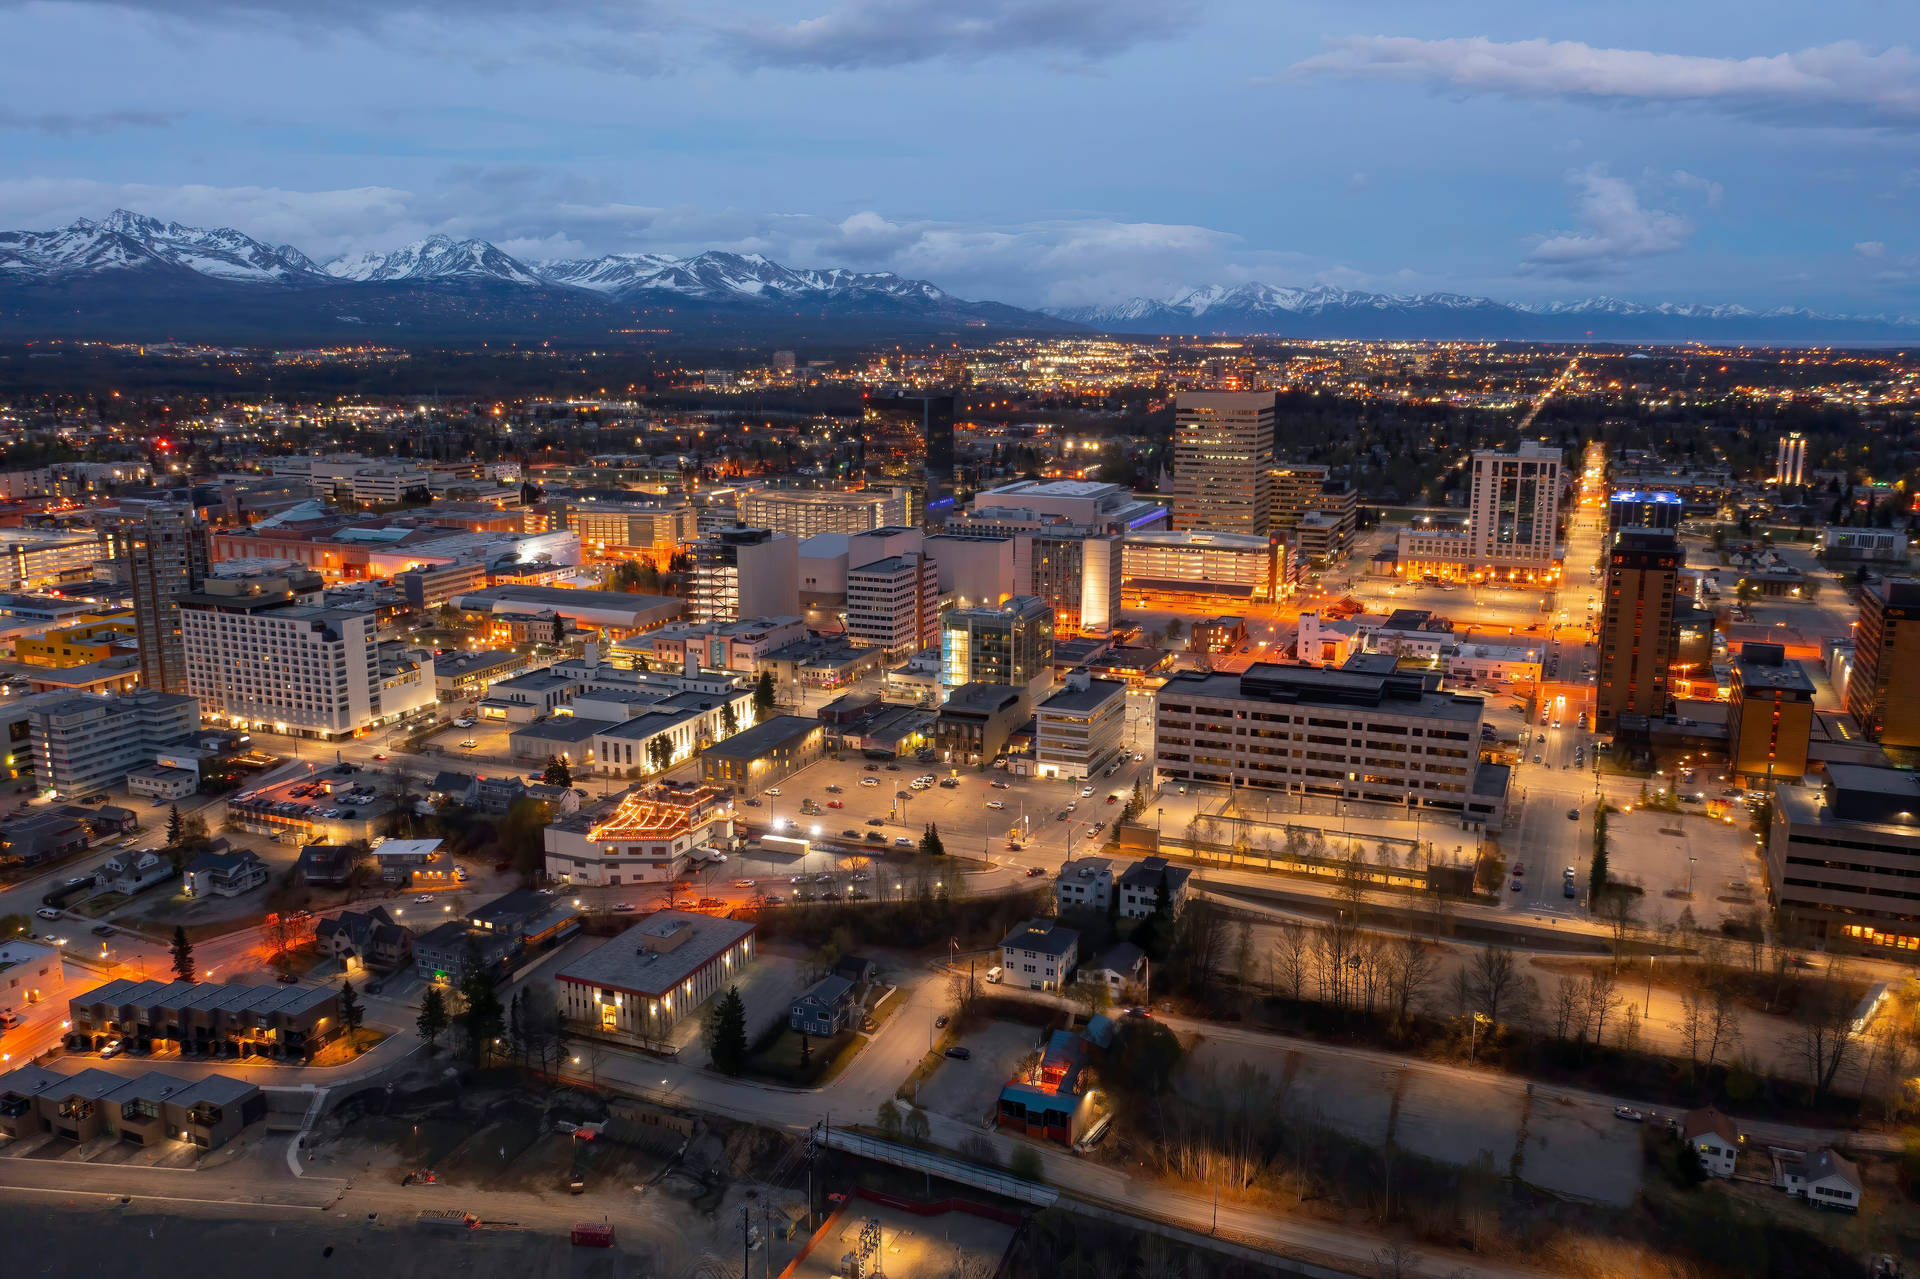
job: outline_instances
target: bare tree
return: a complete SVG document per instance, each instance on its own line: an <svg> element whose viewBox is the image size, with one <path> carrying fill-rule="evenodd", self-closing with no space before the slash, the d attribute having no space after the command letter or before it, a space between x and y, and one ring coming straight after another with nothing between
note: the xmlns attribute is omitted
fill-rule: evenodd
<svg viewBox="0 0 1920 1279"><path fill-rule="evenodd" d="M1595 905L1596 913L1611 932L1614 966L1617 970L1622 960L1625 941L1638 924L1638 898L1634 895L1616 887L1601 894Z"/></svg>
<svg viewBox="0 0 1920 1279"><path fill-rule="evenodd" d="M1396 1242L1375 1251L1373 1255L1374 1270L1379 1279L1407 1279L1420 1273L1420 1255L1403 1244Z"/></svg>
<svg viewBox="0 0 1920 1279"><path fill-rule="evenodd" d="M1437 973L1438 957L1436 950L1409 933L1392 941L1386 949L1384 968L1386 1004L1396 1029L1405 1028L1415 1007L1422 1002Z"/></svg>
<svg viewBox="0 0 1920 1279"><path fill-rule="evenodd" d="M1273 956L1278 988L1296 1002L1300 1000L1310 969L1313 941L1308 924L1301 921L1287 920L1277 925Z"/></svg>
<svg viewBox="0 0 1920 1279"><path fill-rule="evenodd" d="M1577 978L1563 977L1557 981L1549 1010L1551 1032L1554 1038L1564 1042L1573 1042L1575 1028L1579 1025L1582 1003L1579 992L1579 982Z"/></svg>
<svg viewBox="0 0 1920 1279"><path fill-rule="evenodd" d="M1488 946L1477 951L1465 969L1474 1010L1482 1013L1497 1024L1508 1014L1519 993L1522 975L1514 952L1505 946Z"/></svg>
<svg viewBox="0 0 1920 1279"><path fill-rule="evenodd" d="M1807 982L1794 1013L1794 1045L1803 1063L1814 1101L1824 1099L1848 1057L1853 1041L1853 1010L1856 1002L1849 990L1844 971L1830 966L1826 973Z"/></svg>
<svg viewBox="0 0 1920 1279"><path fill-rule="evenodd" d="M1597 1046L1603 1042L1606 1023L1618 1009L1622 1001L1616 990L1616 975L1612 970L1602 969L1588 974L1582 984L1582 998L1584 1006L1583 1025L1591 1043Z"/></svg>

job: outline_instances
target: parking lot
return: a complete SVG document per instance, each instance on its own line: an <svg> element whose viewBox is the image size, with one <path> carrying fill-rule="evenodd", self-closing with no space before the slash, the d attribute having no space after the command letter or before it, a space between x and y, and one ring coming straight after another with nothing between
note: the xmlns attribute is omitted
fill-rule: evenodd
<svg viewBox="0 0 1920 1279"><path fill-rule="evenodd" d="M1704 807L1689 806L1677 813L1646 809L1609 814L1609 872L1612 878L1641 886L1640 917L1643 927L1655 928L1675 923L1683 910L1690 908L1695 922L1702 930L1715 931L1723 919L1737 918L1765 899L1763 870L1744 807L1731 809L1732 822L1708 815Z"/></svg>
<svg viewBox="0 0 1920 1279"><path fill-rule="evenodd" d="M1039 1050L1045 1032L1035 1027L1006 1021L993 1021L970 1031L956 1042L970 1053L969 1060L944 1059L919 1089L916 1101L924 1108L965 1123L979 1123L996 1110L999 1093L1012 1076L1023 1058Z"/></svg>

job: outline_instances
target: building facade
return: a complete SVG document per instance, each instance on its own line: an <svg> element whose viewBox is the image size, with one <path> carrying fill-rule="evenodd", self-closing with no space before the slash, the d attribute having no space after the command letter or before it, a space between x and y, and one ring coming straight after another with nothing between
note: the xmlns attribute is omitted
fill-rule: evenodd
<svg viewBox="0 0 1920 1279"><path fill-rule="evenodd" d="M211 557L208 529L189 505L150 504L134 512L125 508L111 529L117 541L119 568L131 585L143 684L148 688L177 695L190 691L178 604L180 599L199 590L208 575Z"/></svg>
<svg viewBox="0 0 1920 1279"><path fill-rule="evenodd" d="M1055 634L1052 610L1044 601L1032 596L1014 596L1001 606L957 609L946 614L941 623L942 683L950 689L969 683L1014 685L1033 690L1051 681Z"/></svg>
<svg viewBox="0 0 1920 1279"><path fill-rule="evenodd" d="M1798 779L1806 772L1813 725L1815 686L1797 661L1786 659L1782 645L1747 642L1732 665L1732 685L1728 717L1728 756L1735 780L1764 784Z"/></svg>
<svg viewBox="0 0 1920 1279"><path fill-rule="evenodd" d="M1665 713L1677 640L1675 617L1679 575L1685 555L1670 532L1652 530L1626 530L1608 552L1598 643L1595 730L1613 732L1624 713L1657 718Z"/></svg>
<svg viewBox="0 0 1920 1279"><path fill-rule="evenodd" d="M693 550L694 567L690 614L696 621L737 621L744 618L790 616L799 614L798 539L769 530L739 526L721 529L695 543Z"/></svg>
<svg viewBox="0 0 1920 1279"><path fill-rule="evenodd" d="M1077 779L1090 779L1124 758L1127 687L1123 682L1095 679L1077 674L1066 677L1065 686L1035 708L1035 772L1038 776Z"/></svg>
<svg viewBox="0 0 1920 1279"><path fill-rule="evenodd" d="M1476 566L1499 578L1540 581L1557 575L1558 549L1557 524L1562 461L1561 451L1525 441L1511 454L1482 449L1472 454L1473 473L1470 500L1470 553Z"/></svg>
<svg viewBox="0 0 1920 1279"><path fill-rule="evenodd" d="M1155 763L1158 780L1360 800L1462 813L1475 783L1484 710L1482 699L1437 692L1437 674L1371 672L1363 667L1332 670L1259 663L1242 674L1184 672L1171 677L1155 698Z"/></svg>
<svg viewBox="0 0 1920 1279"><path fill-rule="evenodd" d="M1880 955L1920 963L1920 894L1913 868L1920 863L1920 779L1908 771L1830 763L1818 785L1777 787L1767 850L1769 891L1780 931L1798 943L1818 945L1828 950Z"/></svg>
<svg viewBox="0 0 1920 1279"><path fill-rule="evenodd" d="M1136 607L1197 605L1203 607L1272 602L1284 580L1285 551L1279 539L1265 535L1238 534L1209 531L1141 532L1127 536L1123 546L1122 589L1125 602Z"/></svg>
<svg viewBox="0 0 1920 1279"><path fill-rule="evenodd" d="M939 643L940 572L937 563L923 552L882 559L847 570L846 634L854 645L882 648L890 661Z"/></svg>
<svg viewBox="0 0 1920 1279"><path fill-rule="evenodd" d="M742 981L757 952L755 924L679 910L662 910L560 970L555 977L560 1013L579 1030L597 1036L653 1047L666 1041L675 1027L720 992Z"/></svg>
<svg viewBox="0 0 1920 1279"><path fill-rule="evenodd" d="M1268 533L1272 512L1270 469L1273 463L1277 398L1274 393L1182 392L1176 397L1174 437L1175 491L1171 522L1175 530L1206 530L1251 535Z"/></svg>
<svg viewBox="0 0 1920 1279"><path fill-rule="evenodd" d="M1920 580L1888 578L1860 590L1853 659L1845 687L1845 708L1869 738L1889 747L1920 747L1920 659L1904 659L1905 652L1920 649Z"/></svg>
<svg viewBox="0 0 1920 1279"><path fill-rule="evenodd" d="M161 747L188 738L200 728L200 707L196 698L142 688L128 693L52 695L35 702L29 720L37 782L66 798L77 798L121 783L135 770L154 764Z"/></svg>
<svg viewBox="0 0 1920 1279"><path fill-rule="evenodd" d="M642 786L624 794L610 810L604 805L569 815L547 826L544 837L547 873L555 880L587 885L624 885L670 881L684 873L690 859L704 850L723 851L733 846L735 809L732 800L715 787L679 785L661 782Z"/></svg>
<svg viewBox="0 0 1920 1279"><path fill-rule="evenodd" d="M743 493L739 502L740 523L802 539L825 533L855 534L885 527L907 525L911 517L907 487L897 486L887 489L845 492L829 490L760 490Z"/></svg>

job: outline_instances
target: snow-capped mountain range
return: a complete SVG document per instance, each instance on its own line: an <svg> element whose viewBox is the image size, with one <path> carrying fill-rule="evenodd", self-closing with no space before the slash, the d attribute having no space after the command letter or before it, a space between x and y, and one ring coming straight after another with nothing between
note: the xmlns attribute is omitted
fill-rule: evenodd
<svg viewBox="0 0 1920 1279"><path fill-rule="evenodd" d="M1180 290L1162 298L1136 297L1108 306L1056 308L1048 312L1063 320L1113 332L1168 334L1193 333L1237 335L1275 333L1305 336L1580 337L1582 324L1596 336L1620 336L1624 329L1652 339L1681 332L1700 337L1720 336L1727 325L1753 331L1801 328L1809 332L1858 327L1920 334L1920 316L1844 316L1787 307L1762 311L1735 305L1646 304L1605 296L1537 304L1500 302L1488 298L1449 293L1395 295L1321 286L1294 289L1251 283Z"/></svg>
<svg viewBox="0 0 1920 1279"><path fill-rule="evenodd" d="M293 246L268 244L231 228L201 229L117 209L100 220L81 219L56 230L0 232L0 333L120 337L193 336L223 341L396 333L413 341L488 336L600 335L638 328L658 333L834 339L887 334L1096 330L1143 334L1272 334L1300 337L1580 340L1908 341L1920 335L1920 316L1836 316L1802 310L1636 303L1607 297L1541 304L1517 304L1455 294L1390 295L1328 287L1282 288L1263 284L1217 285L1109 305L1036 312L995 302L962 300L931 283L884 272L791 268L757 255L711 251L687 258L641 252L548 262L521 261L486 241L434 235L397 249L317 263Z"/></svg>

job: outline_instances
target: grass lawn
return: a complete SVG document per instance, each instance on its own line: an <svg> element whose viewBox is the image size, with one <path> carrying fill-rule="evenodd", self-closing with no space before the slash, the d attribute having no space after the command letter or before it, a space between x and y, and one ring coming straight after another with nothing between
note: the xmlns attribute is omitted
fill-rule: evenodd
<svg viewBox="0 0 1920 1279"><path fill-rule="evenodd" d="M324 1046L312 1059L309 1064L322 1067L348 1064L367 1051L384 1041L388 1036L385 1032L363 1028L349 1036L342 1036Z"/></svg>
<svg viewBox="0 0 1920 1279"><path fill-rule="evenodd" d="M861 1042L859 1036L850 1030L826 1039L814 1037L808 1039L809 1059L804 1065L801 1060L802 1035L784 1027L768 1048L748 1059L748 1074L796 1086L810 1086L821 1082L842 1068L841 1058L850 1059Z"/></svg>
<svg viewBox="0 0 1920 1279"><path fill-rule="evenodd" d="M129 896L115 892L110 892L97 895L68 908L69 913L81 915L88 918L98 918L130 900Z"/></svg>

